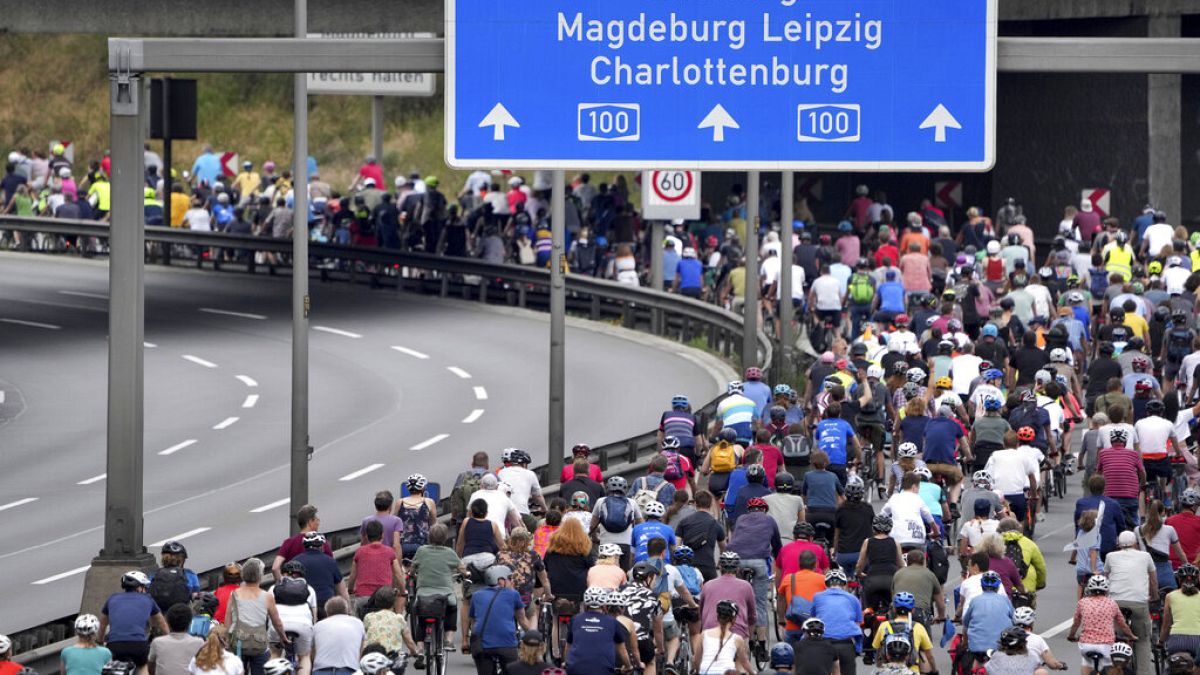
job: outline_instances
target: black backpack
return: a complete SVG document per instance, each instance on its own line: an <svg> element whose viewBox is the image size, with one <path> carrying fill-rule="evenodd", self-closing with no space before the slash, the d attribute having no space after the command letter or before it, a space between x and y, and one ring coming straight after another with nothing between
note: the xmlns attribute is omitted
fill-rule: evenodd
<svg viewBox="0 0 1200 675"><path fill-rule="evenodd" d="M1167 358L1173 362L1180 362L1185 356L1189 355L1192 351L1193 334L1191 330L1185 327L1173 328L1168 334L1168 343Z"/></svg>
<svg viewBox="0 0 1200 675"><path fill-rule="evenodd" d="M163 567L156 571L148 589L149 594L164 614L170 607L176 604L187 604L191 599L191 592L189 588L185 571L179 567Z"/></svg>
<svg viewBox="0 0 1200 675"><path fill-rule="evenodd" d="M288 606L305 605L308 601L308 584L303 578L280 577L272 590L277 604Z"/></svg>
<svg viewBox="0 0 1200 675"><path fill-rule="evenodd" d="M1021 579L1024 579L1028 571L1028 564L1024 558L1024 553L1017 539L1010 539L1005 541L1005 557L1013 562Z"/></svg>

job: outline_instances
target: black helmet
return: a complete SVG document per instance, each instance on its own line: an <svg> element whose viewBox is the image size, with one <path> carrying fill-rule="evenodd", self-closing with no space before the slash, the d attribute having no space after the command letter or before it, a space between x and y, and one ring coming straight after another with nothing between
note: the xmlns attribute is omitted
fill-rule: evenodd
<svg viewBox="0 0 1200 675"><path fill-rule="evenodd" d="M1003 630L1000 635L999 642L1000 646L1006 650L1022 648L1026 645L1027 633L1022 627L1012 626Z"/></svg>
<svg viewBox="0 0 1200 675"><path fill-rule="evenodd" d="M659 574L658 570L653 563L647 560L638 563L632 568L631 573L634 580L639 581L644 581Z"/></svg>
<svg viewBox="0 0 1200 675"><path fill-rule="evenodd" d="M722 618L731 619L737 616L738 612L738 607L736 603L730 600L723 600L717 603L716 612L718 618Z"/></svg>
<svg viewBox="0 0 1200 675"><path fill-rule="evenodd" d="M1165 323L1171 315L1170 309L1166 306L1160 306L1155 309L1153 316L1155 320Z"/></svg>
<svg viewBox="0 0 1200 675"><path fill-rule="evenodd" d="M1109 341L1102 341L1099 346L1099 351L1102 355L1109 356L1115 353L1115 347L1113 343Z"/></svg>
<svg viewBox="0 0 1200 675"><path fill-rule="evenodd" d="M185 558L187 557L187 552L185 547L177 541L172 540L166 542L162 545L161 552L165 554L169 554L178 555Z"/></svg>
<svg viewBox="0 0 1200 675"><path fill-rule="evenodd" d="M785 471L782 471L775 476L775 488L777 492L785 494L789 493L795 488L795 479L793 475Z"/></svg>
<svg viewBox="0 0 1200 675"><path fill-rule="evenodd" d="M718 435L719 439L731 443L735 443L737 440L737 434L735 430L731 428L723 428Z"/></svg>
<svg viewBox="0 0 1200 675"><path fill-rule="evenodd" d="M753 483L762 484L766 482L766 475L765 468L760 464L749 464L745 470L745 475L748 482Z"/></svg>
<svg viewBox="0 0 1200 675"><path fill-rule="evenodd" d="M860 482L848 482L844 489L846 499L850 501L861 501L865 495L865 486Z"/></svg>
<svg viewBox="0 0 1200 675"><path fill-rule="evenodd" d="M769 411L770 418L774 421L781 421L786 419L787 411L783 406L777 406L772 406Z"/></svg>
<svg viewBox="0 0 1200 675"><path fill-rule="evenodd" d="M893 521L889 516L883 515L876 515L872 521L872 529L877 533L890 533L893 526Z"/></svg>
<svg viewBox="0 0 1200 675"><path fill-rule="evenodd" d="M1110 309L1109 315L1111 320L1115 322L1119 322L1124 320L1125 316L1125 312L1123 308L1115 307Z"/></svg>
<svg viewBox="0 0 1200 675"><path fill-rule="evenodd" d="M1146 405L1146 413L1150 415L1161 416L1165 413L1165 405L1162 400L1156 399L1150 399Z"/></svg>
<svg viewBox="0 0 1200 675"><path fill-rule="evenodd" d="M1127 341L1126 349L1131 350L1140 350L1144 349L1145 345L1144 341L1141 337L1135 336Z"/></svg>
<svg viewBox="0 0 1200 675"><path fill-rule="evenodd" d="M306 568L304 564L297 560L293 559L286 562L282 565L281 570L284 574L304 576L306 573Z"/></svg>
<svg viewBox="0 0 1200 675"><path fill-rule="evenodd" d="M193 602L193 609L198 614L207 615L211 616L215 613L219 606L219 601L215 594L211 592L201 592Z"/></svg>
<svg viewBox="0 0 1200 675"><path fill-rule="evenodd" d="M816 533L815 527L811 523L804 521L796 523L793 528L793 536L797 539L811 539L815 537Z"/></svg>

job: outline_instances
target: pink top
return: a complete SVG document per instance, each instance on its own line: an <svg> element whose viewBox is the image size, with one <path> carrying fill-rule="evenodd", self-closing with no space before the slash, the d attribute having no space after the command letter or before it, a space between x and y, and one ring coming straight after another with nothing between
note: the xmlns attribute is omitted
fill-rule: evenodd
<svg viewBox="0 0 1200 675"><path fill-rule="evenodd" d="M1114 622L1122 616L1117 603L1107 596L1085 596L1078 601L1075 615L1080 621L1081 630L1079 636L1079 642L1086 644L1110 644L1114 642L1115 638Z"/></svg>
<svg viewBox="0 0 1200 675"><path fill-rule="evenodd" d="M777 559L784 577L799 571L799 557L806 550L812 551L817 559L816 571L825 572L830 566L827 554L819 544L809 541L797 540L782 547Z"/></svg>
<svg viewBox="0 0 1200 675"><path fill-rule="evenodd" d="M594 464L589 464L588 477L592 480L602 484L603 478L602 472L598 465ZM565 482L574 477L574 470L572 464L568 464L562 468L560 479L560 483Z"/></svg>
<svg viewBox="0 0 1200 675"><path fill-rule="evenodd" d="M928 257L919 253L909 253L902 256L898 265L901 271L901 281L907 292L920 291L928 292L932 290L931 277L931 269Z"/></svg>
<svg viewBox="0 0 1200 675"><path fill-rule="evenodd" d="M861 241L859 237L852 235L840 237L835 243L835 246L840 255L841 262L846 265L853 268L857 263L860 256L861 246Z"/></svg>
<svg viewBox="0 0 1200 675"><path fill-rule="evenodd" d="M370 597L378 588L392 584L393 573L392 563L396 558L395 550L391 547L378 542L374 542L361 547L355 552L354 559L356 570L355 588L353 590L354 595L360 597Z"/></svg>

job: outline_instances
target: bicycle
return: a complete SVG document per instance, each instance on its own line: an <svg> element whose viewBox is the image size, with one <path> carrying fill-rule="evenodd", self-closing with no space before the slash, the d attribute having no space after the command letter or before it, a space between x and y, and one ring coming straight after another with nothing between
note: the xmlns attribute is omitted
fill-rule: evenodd
<svg viewBox="0 0 1200 675"><path fill-rule="evenodd" d="M764 670L769 664L769 647L766 641L752 637L749 641L749 651L759 671ZM740 567L735 576L751 584L756 573L754 569L749 567Z"/></svg>
<svg viewBox="0 0 1200 675"><path fill-rule="evenodd" d="M446 675L447 667L444 638L444 632L443 621L449 600L447 596L427 596L418 600L418 606L415 612L423 623L425 628L423 641L424 651L424 669L428 675ZM420 604L422 600L427 603L423 608ZM421 670L419 662L417 668Z"/></svg>

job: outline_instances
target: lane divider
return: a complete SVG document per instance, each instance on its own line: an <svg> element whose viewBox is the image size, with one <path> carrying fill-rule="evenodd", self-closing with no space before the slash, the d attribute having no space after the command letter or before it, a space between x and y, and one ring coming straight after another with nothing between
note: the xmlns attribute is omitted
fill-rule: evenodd
<svg viewBox="0 0 1200 675"><path fill-rule="evenodd" d="M345 475L338 479L339 481L346 482L354 480L362 476L384 467L384 463L376 463Z"/></svg>
<svg viewBox="0 0 1200 675"><path fill-rule="evenodd" d="M198 442L197 439L189 439L184 441L163 450L156 454L162 456L169 456Z"/></svg>
<svg viewBox="0 0 1200 675"><path fill-rule="evenodd" d="M212 427L213 430L222 430L227 428L237 422L240 418L236 416L228 417Z"/></svg>
<svg viewBox="0 0 1200 675"><path fill-rule="evenodd" d="M445 433L441 433L411 447L410 446L410 451L420 451L438 443L443 440L449 437L449 434Z"/></svg>
<svg viewBox="0 0 1200 675"><path fill-rule="evenodd" d="M462 423L467 424L473 423L481 417L484 412L484 409L474 409L467 417L462 420Z"/></svg>
<svg viewBox="0 0 1200 675"><path fill-rule="evenodd" d="M248 387L257 387L258 385L257 381L250 377L245 375L237 375L236 378Z"/></svg>
<svg viewBox="0 0 1200 675"><path fill-rule="evenodd" d="M38 501L38 497L28 497L5 504L0 506L0 511L3 511L37 501Z"/></svg>
<svg viewBox="0 0 1200 675"><path fill-rule="evenodd" d="M247 396L242 405L242 408L253 408L256 404L260 396L256 394L251 394Z"/></svg>
<svg viewBox="0 0 1200 675"><path fill-rule="evenodd" d="M215 363L190 354L185 354L181 357L186 360L206 368L214 369L218 367Z"/></svg>
<svg viewBox="0 0 1200 675"><path fill-rule="evenodd" d="M472 376L466 371L456 366L448 366L447 370L459 377L463 379L471 379Z"/></svg>
<svg viewBox="0 0 1200 675"><path fill-rule="evenodd" d="M487 392L485 388L481 386L476 386L473 388L477 400L487 400L488 396Z"/></svg>
<svg viewBox="0 0 1200 675"><path fill-rule="evenodd" d="M76 485L90 485L102 481L106 479L107 475L105 472L96 476L79 481Z"/></svg>
<svg viewBox="0 0 1200 675"><path fill-rule="evenodd" d="M348 331L330 327L317 325L319 326L313 326L313 330L332 334L354 339L358 339L363 337L363 335Z"/></svg>
<svg viewBox="0 0 1200 675"><path fill-rule="evenodd" d="M31 585L44 585L70 577L84 572L90 569L90 564L35 581L31 582Z"/></svg>
<svg viewBox="0 0 1200 675"><path fill-rule="evenodd" d="M213 308L199 308L199 311L203 313L255 320L265 320L269 317L260 314L232 311Z"/></svg>
<svg viewBox="0 0 1200 675"><path fill-rule="evenodd" d="M405 347L397 345L394 345L390 348L401 353L406 354L415 358L423 360L429 359L428 355L418 351Z"/></svg>
<svg viewBox="0 0 1200 675"><path fill-rule="evenodd" d="M52 330L60 330L63 328L57 325L45 323L8 318L0 318L0 322L16 325Z"/></svg>
<svg viewBox="0 0 1200 675"><path fill-rule="evenodd" d="M108 300L108 295L106 294L89 292L66 290L59 290L58 292L63 295L91 298L104 300Z"/></svg>
<svg viewBox="0 0 1200 675"><path fill-rule="evenodd" d="M169 541L180 541L194 536L211 530L211 527L201 527L169 537L148 545L148 547L160 547Z"/></svg>
<svg viewBox="0 0 1200 675"><path fill-rule="evenodd" d="M250 510L249 513L262 513L290 503L290 498L284 498Z"/></svg>

